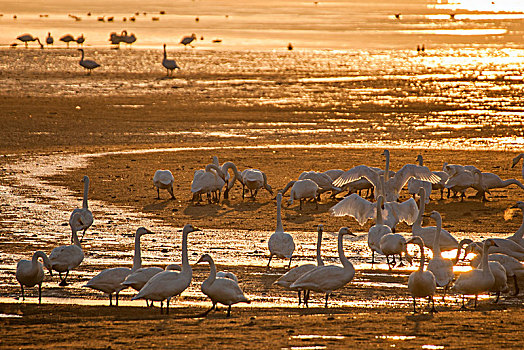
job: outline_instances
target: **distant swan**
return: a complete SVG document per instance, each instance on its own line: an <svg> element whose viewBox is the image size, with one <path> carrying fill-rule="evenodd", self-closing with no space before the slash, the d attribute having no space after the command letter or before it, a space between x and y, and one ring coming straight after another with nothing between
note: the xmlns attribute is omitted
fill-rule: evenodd
<svg viewBox="0 0 524 350"><path fill-rule="evenodd" d="M79 240L77 234L77 230L73 224L71 227L72 231L73 245L60 246L52 250L49 257L52 269L58 272L60 277L61 282L58 284L61 286L68 286L67 279L70 270L72 270L80 265L84 258L84 254ZM80 213L74 213L72 219L75 222L79 220L81 215ZM66 273L64 278L62 278L62 273Z"/></svg>
<svg viewBox="0 0 524 350"><path fill-rule="evenodd" d="M52 37L50 32L48 32L48 36L46 38L46 44L49 45L53 45L54 41L53 37Z"/></svg>
<svg viewBox="0 0 524 350"><path fill-rule="evenodd" d="M425 258L424 249L425 243L421 237L413 237L406 242L409 243L418 244L420 248L421 256L419 269L411 273L408 279L408 289L413 298L413 312L416 313L416 298L423 298L428 297L432 304L431 312L436 312L433 296L436 291L436 286L435 277L431 271L424 271Z"/></svg>
<svg viewBox="0 0 524 350"><path fill-rule="evenodd" d="M285 233L282 224L281 214L281 210L282 194L278 193L276 198L277 206L277 223L275 232L271 235L268 241L268 246L270 253L269 259L267 267L269 268L272 257L275 256L281 258L289 259L289 263L288 268L290 267L293 253L295 249L295 244L291 235L287 233Z"/></svg>
<svg viewBox="0 0 524 350"><path fill-rule="evenodd" d="M323 230L323 225L319 224L317 230L317 236L316 255L317 265L311 264L306 264L298 266L290 270L273 283L287 289L290 289L291 284L295 282L301 276L319 266L325 266L321 256L321 246ZM297 290L298 292L298 305L302 304L301 303L301 290Z"/></svg>
<svg viewBox="0 0 524 350"><path fill-rule="evenodd" d="M59 40L66 43L67 44L67 48L69 48L69 46L70 42L75 41L76 41L74 37L72 35L68 34L63 36L59 39Z"/></svg>
<svg viewBox="0 0 524 350"><path fill-rule="evenodd" d="M229 278L217 277L215 264L210 255L204 254L196 263L204 262L208 262L210 266L210 273L208 278L202 283L201 288L202 292L210 298L212 302L212 307L201 315L199 316L204 316L206 315L215 308L217 303L220 303L228 306L227 317L230 317L231 309L231 305L242 302L251 303L244 295L237 282Z"/></svg>
<svg viewBox="0 0 524 350"><path fill-rule="evenodd" d="M88 176L84 176L82 180L84 184L83 199L82 208L74 209L70 216L69 223L70 227L75 226L76 232L83 231L81 241L82 241L86 231L93 223L93 216L91 212L88 207L88 197L89 187L90 181ZM80 214L76 217L75 214ZM73 241L70 242L73 243Z"/></svg>
<svg viewBox="0 0 524 350"><path fill-rule="evenodd" d="M478 294L488 291L492 286L495 281L495 279L488 263L488 248L495 246L496 248L496 244L492 239L487 239L484 244L483 250L482 261L480 269L476 269L460 274L452 289L462 295L462 308L465 308L465 295L475 295L475 309L477 306Z"/></svg>
<svg viewBox="0 0 524 350"><path fill-rule="evenodd" d="M157 199L160 199L159 193L159 189L165 189L170 193L171 197L171 199L176 199L173 192L174 177L170 170L157 170L154 175L153 179L153 183L157 190Z"/></svg>
<svg viewBox="0 0 524 350"><path fill-rule="evenodd" d="M161 302L161 314L163 311L163 301L167 299L166 313L169 314L169 306L170 298L180 294L189 287L192 279L192 269L189 263L188 258L187 240L189 233L201 230L194 227L190 224L186 224L182 231L182 272L170 271L163 271L153 276L132 300L145 299Z"/></svg>
<svg viewBox="0 0 524 350"><path fill-rule="evenodd" d="M28 287L32 287L38 284L38 296L39 304L41 304L41 300L42 284L44 277L44 273L42 265L37 259L42 257L44 265L49 271L52 276L52 270L51 263L47 256L44 252L40 251L36 251L33 255L31 261L22 259L18 262L16 270L16 278L20 285L21 289L22 296L22 300L25 300L24 290L24 286Z"/></svg>
<svg viewBox="0 0 524 350"><path fill-rule="evenodd" d="M194 32L191 36L187 36L183 38L180 42L180 44L182 44L186 47L190 44L195 40L198 38Z"/></svg>
<svg viewBox="0 0 524 350"><path fill-rule="evenodd" d="M76 39L77 44L83 46L84 41L85 43L85 38L83 34Z"/></svg>
<svg viewBox="0 0 524 350"><path fill-rule="evenodd" d="M325 306L327 309L329 295L335 290L341 288L351 281L355 274L355 270L351 262L346 257L344 253L343 242L344 235L350 235L355 236L347 227L343 227L339 230L338 237L338 254L343 267L334 265L320 266L303 275L294 282L289 288L307 291L304 298L304 304L308 307L309 291L325 293Z"/></svg>
<svg viewBox="0 0 524 350"><path fill-rule="evenodd" d="M110 306L112 306L112 294L115 293L116 305L118 307L118 300L119 292L127 287L127 285L122 284L128 275L140 268L142 263L141 255L140 240L141 237L146 234L151 234L152 232L143 227L137 229L135 236L134 251L134 255L132 268L122 267L109 268L104 270L87 282L84 286L103 292L109 295Z"/></svg>
<svg viewBox="0 0 524 350"><path fill-rule="evenodd" d="M174 59L168 59L167 57L166 44L164 44L163 47L164 51L163 54L163 58L162 63L163 67L165 67L167 72L167 76L170 76L175 69L180 69L180 67L179 67Z"/></svg>
<svg viewBox="0 0 524 350"><path fill-rule="evenodd" d="M82 49L77 49L82 52L81 58L79 62L80 65L87 70L87 74L90 75L92 70L101 66L99 64L92 60L88 60L84 59L84 50Z"/></svg>
<svg viewBox="0 0 524 350"><path fill-rule="evenodd" d="M40 41L38 37L33 37L33 36L29 34L25 34L17 37L17 39L23 42L24 42L26 48L28 48L28 42L36 41L40 44L40 48L43 49L43 45Z"/></svg>

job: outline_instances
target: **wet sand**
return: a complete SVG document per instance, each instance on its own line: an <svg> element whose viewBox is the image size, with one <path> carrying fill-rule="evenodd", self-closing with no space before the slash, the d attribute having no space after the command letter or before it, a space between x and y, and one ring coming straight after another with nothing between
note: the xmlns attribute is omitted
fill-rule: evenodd
<svg viewBox="0 0 524 350"><path fill-rule="evenodd" d="M277 259L270 271L266 271L267 239L276 226L274 198L263 190L255 201L241 198L240 188L234 187L230 199L217 204L194 205L189 202L192 173L211 161L214 154L223 162L232 160L240 170L251 166L265 171L275 191L306 170L348 169L361 163L382 167L384 160L380 155L385 146L391 146L391 169L415 162L416 154L424 154L426 166L439 171L443 162L474 165L505 178L520 178L520 167L509 168L516 152L503 151L399 148L390 140L359 145L358 133L292 133L287 129L302 128L291 123L305 122L289 109L266 107L237 108L205 104L206 96L152 94L136 96L87 96L59 98L17 95L0 96L1 122L0 138L2 182L14 202L3 203L0 261L4 270L1 291L0 313L23 317L0 317L3 333L0 346L7 348L55 348L59 347L116 348L141 347L244 348L256 345L262 348L355 348L395 347L406 348L470 348L521 347L522 297L503 296L498 306L484 296L477 311L459 311L458 299L448 296L447 305L438 302L439 313L433 316L411 314L411 300L405 287L411 267L388 272L383 260L373 271L368 264L370 254L363 235L372 224L361 227L351 217L333 218L326 212L337 201L324 196L317 211L311 202L300 211L297 204L283 208L284 228L295 236L298 248L296 263L313 261L315 225L323 222L327 230L323 252L330 263L337 263L335 234L340 226L348 226L360 236L345 242L346 252L358 269L354 281L335 293L328 309L322 308L322 297L317 295L310 310L295 307L295 295L271 284L284 270L286 262ZM106 266L130 266L134 230L142 223L159 234L144 239L144 265L164 266L180 259L180 235L175 231L188 222L205 230L190 236L190 260L193 264L202 253L212 253L220 267L235 272L253 304L234 306L232 319L226 319L224 309L204 319L190 318L211 305L198 290L208 271L207 265L196 266L192 285L175 304L170 316L161 316L158 309L148 310L138 302L129 303L131 291L122 292L123 307L111 308L102 294L80 286ZM35 288L27 290L30 297L24 304L15 299L20 291L13 274L17 260L38 249L49 250L69 241L67 222L70 211L81 203L82 188L80 180L85 173L91 177L90 200L96 223L86 234L86 260L71 276L72 287L59 288L55 277L44 280L44 306L35 305ZM521 224L522 216L507 209L522 197L522 190L514 186L492 191L488 201L447 199L432 201L425 210L437 210L443 214L444 227L458 237L510 236ZM229 124L254 123L277 123L278 133L256 135L256 139L214 136L196 132L211 128L220 135L229 133ZM157 201L151 178L157 168L172 169L176 179L175 200L169 200L165 191ZM117 101L123 105L146 105L142 108L108 108ZM475 133L489 137L494 131L487 128ZM400 225L400 232L411 232L408 226ZM398 125L399 136L407 131ZM81 305L86 300L99 305ZM515 128L513 137L521 133Z"/></svg>

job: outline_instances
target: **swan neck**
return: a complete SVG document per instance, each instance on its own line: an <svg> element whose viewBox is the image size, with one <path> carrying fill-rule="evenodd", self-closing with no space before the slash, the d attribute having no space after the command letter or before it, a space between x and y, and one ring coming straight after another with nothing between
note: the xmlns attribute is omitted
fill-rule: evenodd
<svg viewBox="0 0 524 350"><path fill-rule="evenodd" d="M318 229L317 245L316 250L316 254L317 266L324 266L324 263L321 254L321 247L323 230L322 229Z"/></svg>
<svg viewBox="0 0 524 350"><path fill-rule="evenodd" d="M188 244L187 246L188 233L184 232L183 234L182 241L182 272L191 271L191 266L189 265L188 256Z"/></svg>
<svg viewBox="0 0 524 350"><path fill-rule="evenodd" d="M42 258L44 262L44 265L49 266L51 265L49 260L47 256L44 252L40 251L37 251L33 254L31 264L32 262L31 269L32 271L36 271L34 270L38 269L38 258Z"/></svg>
<svg viewBox="0 0 524 350"><path fill-rule="evenodd" d="M453 263L455 266L458 262L460 258L461 252L463 248L464 242L460 241L458 246L457 248L457 252L455 258L453 259Z"/></svg>
<svg viewBox="0 0 524 350"><path fill-rule="evenodd" d="M422 216L425 210L425 191L421 191L420 197L419 200L419 209L417 217L413 225L413 226L418 227L416 226L421 227L422 223Z"/></svg>
<svg viewBox="0 0 524 350"><path fill-rule="evenodd" d="M489 252L488 254L489 247L487 243L488 242L484 242L483 252L482 255L481 268L484 272L487 271L491 271L490 268L488 260Z"/></svg>
<svg viewBox="0 0 524 350"><path fill-rule="evenodd" d="M347 259L344 252L343 241L343 237L344 235L339 233L338 238L338 250L339 258L344 268L348 268L352 267L352 266L351 262Z"/></svg>
<svg viewBox="0 0 524 350"><path fill-rule="evenodd" d="M134 271L142 267L141 250L140 242L141 236L141 235L137 233L135 237L134 252L133 262L132 271Z"/></svg>
<svg viewBox="0 0 524 350"><path fill-rule="evenodd" d="M72 227L72 232L73 244L81 248L81 244L78 238L77 231L76 229Z"/></svg>
<svg viewBox="0 0 524 350"><path fill-rule="evenodd" d="M419 269L418 271L422 272L424 269L425 262L424 245L420 243L419 244L420 249L421 253L421 256Z"/></svg>
<svg viewBox="0 0 524 350"><path fill-rule="evenodd" d="M522 210L523 217L521 225L518 230L514 233L513 237L515 237L521 239L523 238L524 234L524 209L520 209Z"/></svg>
<svg viewBox="0 0 524 350"><path fill-rule="evenodd" d="M282 197L283 196L279 195L277 197L277 219L276 232L284 232L281 216L281 207Z"/></svg>
<svg viewBox="0 0 524 350"><path fill-rule="evenodd" d="M88 198L89 184L89 180L86 179L84 182L84 186L83 201L83 206L82 204L83 209L88 209Z"/></svg>
<svg viewBox="0 0 524 350"><path fill-rule="evenodd" d="M81 63L84 59L84 52L85 51L81 50L81 57L80 61Z"/></svg>
<svg viewBox="0 0 524 350"><path fill-rule="evenodd" d="M434 257L440 257L441 255L440 242L440 234L442 226L442 221L440 217L436 217L436 227L434 239L433 244L433 253Z"/></svg>
<svg viewBox="0 0 524 350"><path fill-rule="evenodd" d="M420 154L418 158L419 166L423 166L423 158Z"/></svg>
<svg viewBox="0 0 524 350"><path fill-rule="evenodd" d="M204 282L205 283L209 285L213 284L215 282L216 278L216 266L213 260L211 258L209 261L210 273L208 277Z"/></svg>
<svg viewBox="0 0 524 350"><path fill-rule="evenodd" d="M379 199L377 203L376 223L378 225L383 225L382 206L384 201L383 197L379 197Z"/></svg>
<svg viewBox="0 0 524 350"><path fill-rule="evenodd" d="M385 162L385 171L384 175L385 181L386 183L389 179L389 175L390 159L390 155L388 150L387 152L385 152L386 161Z"/></svg>

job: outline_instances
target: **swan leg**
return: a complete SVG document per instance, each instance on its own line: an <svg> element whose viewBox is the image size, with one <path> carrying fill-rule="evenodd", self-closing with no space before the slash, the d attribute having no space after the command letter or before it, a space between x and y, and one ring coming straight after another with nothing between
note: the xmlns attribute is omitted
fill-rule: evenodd
<svg viewBox="0 0 524 350"><path fill-rule="evenodd" d="M109 297L110 305L108 306L112 306L112 295L113 294L109 293Z"/></svg>
<svg viewBox="0 0 524 350"><path fill-rule="evenodd" d="M390 256L386 255L386 260L390 271L392 269L389 259L389 257Z"/></svg>
<svg viewBox="0 0 524 350"><path fill-rule="evenodd" d="M22 300L25 301L25 299L24 288L22 284L20 284L21 288Z"/></svg>
<svg viewBox="0 0 524 350"><path fill-rule="evenodd" d="M372 250L372 260L371 262L372 268L375 262L374 257L374 250Z"/></svg>
<svg viewBox="0 0 524 350"><path fill-rule="evenodd" d="M430 309L430 313L437 313L437 311L435 307L434 300L433 296L429 296L429 298L432 304L432 308Z"/></svg>
<svg viewBox="0 0 524 350"><path fill-rule="evenodd" d="M301 292L302 291L298 290L298 305L300 306L302 302L301 297Z"/></svg>
<svg viewBox="0 0 524 350"><path fill-rule="evenodd" d="M66 286L68 285L67 281L68 273L69 275L69 270L68 270L65 275L63 279L61 279L61 283L60 281L59 286Z"/></svg>
<svg viewBox="0 0 524 350"><path fill-rule="evenodd" d="M41 296L42 290L42 286L41 282L38 286L39 298L39 304L41 304Z"/></svg>
<svg viewBox="0 0 524 350"><path fill-rule="evenodd" d="M474 308L478 307L477 306L478 295L476 293L475 297L475 301Z"/></svg>
<svg viewBox="0 0 524 350"><path fill-rule="evenodd" d="M118 306L118 300L119 294L118 293L120 292L116 292L115 295L116 303L117 308Z"/></svg>
<svg viewBox="0 0 524 350"><path fill-rule="evenodd" d="M399 256L399 263L397 267L401 267L405 266L402 260L402 253L400 253Z"/></svg>
<svg viewBox="0 0 524 350"><path fill-rule="evenodd" d="M272 256L274 255L270 255L269 260L267 266L268 269L270 267L270 263L272 259Z"/></svg>
<svg viewBox="0 0 524 350"><path fill-rule="evenodd" d="M258 193L258 189L257 188L254 192L254 194L252 194L253 199L256 199L256 197Z"/></svg>
<svg viewBox="0 0 524 350"><path fill-rule="evenodd" d="M461 310L467 310L466 306L465 305L465 297L466 296L462 295L462 303Z"/></svg>
<svg viewBox="0 0 524 350"><path fill-rule="evenodd" d="M299 202L299 209L302 210L302 207L303 199L300 199Z"/></svg>
<svg viewBox="0 0 524 350"><path fill-rule="evenodd" d="M146 299L145 298L146 303L146 307L149 307L149 301Z"/></svg>
<svg viewBox="0 0 524 350"><path fill-rule="evenodd" d="M288 266L288 270L290 268L292 260L292 257L290 257L289 263Z"/></svg>
<svg viewBox="0 0 524 350"><path fill-rule="evenodd" d="M242 200L244 200L245 196L245 187L246 186L242 185Z"/></svg>
<svg viewBox="0 0 524 350"><path fill-rule="evenodd" d="M517 296L519 293L519 289L517 277L515 274L513 277L515 288L515 292L514 296Z"/></svg>
<svg viewBox="0 0 524 350"><path fill-rule="evenodd" d="M449 283L445 286L444 287L442 299L442 301L445 305L445 298L447 291L449 287Z"/></svg>
<svg viewBox="0 0 524 350"><path fill-rule="evenodd" d="M229 305L227 313L227 316L225 316L229 318L231 313L231 305Z"/></svg>
<svg viewBox="0 0 524 350"><path fill-rule="evenodd" d="M325 308L328 308L328 303L329 293L330 292L326 293L325 302Z"/></svg>
<svg viewBox="0 0 524 350"><path fill-rule="evenodd" d="M169 306L170 298L167 298L166 305L166 314L169 314Z"/></svg>
<svg viewBox="0 0 524 350"><path fill-rule="evenodd" d="M174 195L173 185L171 185L169 189L168 187L168 191L171 195L171 199L176 199L176 197Z"/></svg>
<svg viewBox="0 0 524 350"><path fill-rule="evenodd" d="M159 187L157 187L157 199L160 199L159 192Z"/></svg>
<svg viewBox="0 0 524 350"><path fill-rule="evenodd" d="M163 314L163 301L160 301L160 313Z"/></svg>
<svg viewBox="0 0 524 350"><path fill-rule="evenodd" d="M304 303L307 309L308 307L309 309L309 303L308 305L310 292L309 290L305 290L304 293Z"/></svg>
<svg viewBox="0 0 524 350"><path fill-rule="evenodd" d="M207 310L202 313L198 314L193 317L197 318L204 317L206 316L212 311L216 308L216 303L212 303L214 304Z"/></svg>
<svg viewBox="0 0 524 350"><path fill-rule="evenodd" d="M497 291L496 294L496 301L495 299L494 303L498 303L500 296L501 292L500 294L500 291Z"/></svg>
<svg viewBox="0 0 524 350"><path fill-rule="evenodd" d="M414 296L413 299L413 313L416 313L416 300Z"/></svg>
<svg viewBox="0 0 524 350"><path fill-rule="evenodd" d="M395 255L393 255L393 261L392 262L394 266L396 263Z"/></svg>

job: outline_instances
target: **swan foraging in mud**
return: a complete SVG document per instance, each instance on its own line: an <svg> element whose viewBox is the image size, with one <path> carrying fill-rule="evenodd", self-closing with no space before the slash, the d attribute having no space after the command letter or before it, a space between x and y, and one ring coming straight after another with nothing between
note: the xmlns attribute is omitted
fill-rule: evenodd
<svg viewBox="0 0 524 350"><path fill-rule="evenodd" d="M257 169L246 169L241 173L242 193L242 199L246 198L245 197L245 191L250 190L251 198L255 199L258 193L258 190L262 188L266 190L272 195L273 193L272 187L267 183L267 177L265 173Z"/></svg>
<svg viewBox="0 0 524 350"><path fill-rule="evenodd" d="M157 191L157 199L160 199L159 192L160 189L166 189L170 194L172 199L176 199L173 192L174 177L170 170L157 170L154 175L153 180L154 187L156 187Z"/></svg>
<svg viewBox="0 0 524 350"><path fill-rule="evenodd" d="M313 180L307 179L303 179L305 180L290 181L285 187L281 193L285 193L291 186L290 197L288 201L288 205L292 205L294 200L299 200L299 207L301 211L303 203L306 199L312 199L316 205L316 209L318 209L318 201L317 196L320 188Z"/></svg>
<svg viewBox="0 0 524 350"><path fill-rule="evenodd" d="M80 53L82 54L79 62L80 66L81 66L87 70L87 74L90 75L93 69L100 67L100 64L92 60L90 60L84 59L84 50L82 49L77 49L82 52Z"/></svg>

